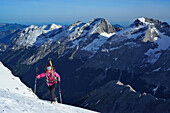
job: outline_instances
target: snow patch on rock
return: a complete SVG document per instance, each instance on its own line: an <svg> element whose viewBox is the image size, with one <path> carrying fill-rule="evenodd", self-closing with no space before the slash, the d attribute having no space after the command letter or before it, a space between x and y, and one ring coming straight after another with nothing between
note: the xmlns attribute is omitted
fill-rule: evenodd
<svg viewBox="0 0 170 113"><path fill-rule="evenodd" d="M114 33L110 33L110 34L104 32L102 33L97 37L99 38L94 39L93 42L86 46L87 47L82 48L82 50L84 50L92 52L94 55L99 49L107 40L109 38L113 35L114 35Z"/></svg>
<svg viewBox="0 0 170 113"><path fill-rule="evenodd" d="M158 48L150 49L144 54L148 56L147 61L149 63L150 63L154 64L159 58L162 53L162 51L168 49L170 46L170 37L166 35L164 35L164 34L159 32L159 37L157 38L156 39L154 43L155 43L159 46L156 47Z"/></svg>

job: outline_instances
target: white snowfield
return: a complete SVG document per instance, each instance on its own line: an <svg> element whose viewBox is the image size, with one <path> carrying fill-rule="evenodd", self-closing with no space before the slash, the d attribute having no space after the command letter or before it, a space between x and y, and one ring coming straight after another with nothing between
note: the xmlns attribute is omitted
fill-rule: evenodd
<svg viewBox="0 0 170 113"><path fill-rule="evenodd" d="M32 90L27 87L22 83L18 77L14 77L9 69L7 68L0 62L0 102L0 113L96 113L93 111L87 110L82 108L74 107L75 106L66 105L58 103L54 105L52 104L48 101L40 100L32 91Z"/></svg>
<svg viewBox="0 0 170 113"><path fill-rule="evenodd" d="M11 92L0 89L0 113L95 113L95 112L88 110L76 107L70 106L71 105L58 104L60 103L54 104L54 105L49 102L41 100L37 98L30 97L17 94L18 93L11 93Z"/></svg>
<svg viewBox="0 0 170 113"><path fill-rule="evenodd" d="M19 78L14 76L9 69L5 67L2 63L1 61L0 64L0 89L1 89L11 92L16 93L27 96L32 97L37 97L32 91L32 90L22 83Z"/></svg>

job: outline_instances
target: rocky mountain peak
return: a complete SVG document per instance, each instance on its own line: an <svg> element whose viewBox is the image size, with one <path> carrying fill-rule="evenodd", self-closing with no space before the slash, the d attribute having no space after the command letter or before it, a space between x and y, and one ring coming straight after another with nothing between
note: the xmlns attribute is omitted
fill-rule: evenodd
<svg viewBox="0 0 170 113"><path fill-rule="evenodd" d="M132 25L131 23L131 26L136 25L138 28L138 26L142 26L151 25L157 28L158 29L165 28L166 26L166 29L170 27L167 22L163 22L157 19L154 19L145 17L141 17L141 18L136 19Z"/></svg>
<svg viewBox="0 0 170 113"><path fill-rule="evenodd" d="M97 18L93 19L90 23L93 24L111 24L104 18Z"/></svg>
<svg viewBox="0 0 170 113"><path fill-rule="evenodd" d="M148 25L149 23L150 22L146 22L146 19L148 18L142 17L137 19L130 25L133 26L138 26L136 27L141 26Z"/></svg>
<svg viewBox="0 0 170 113"><path fill-rule="evenodd" d="M137 27L141 25L144 26L145 26L149 24L153 25L160 24L162 22L156 19L153 19L145 17L141 17L141 18L136 19L132 25L136 25Z"/></svg>
<svg viewBox="0 0 170 113"><path fill-rule="evenodd" d="M110 33L115 33L116 31L115 27L114 27L104 18L97 18L93 20L90 22L90 27L92 28L93 26L93 33L97 33L102 34L100 33L105 32L109 34Z"/></svg>
<svg viewBox="0 0 170 113"><path fill-rule="evenodd" d="M104 18L97 18L93 19L90 23L99 23L101 21L108 21Z"/></svg>

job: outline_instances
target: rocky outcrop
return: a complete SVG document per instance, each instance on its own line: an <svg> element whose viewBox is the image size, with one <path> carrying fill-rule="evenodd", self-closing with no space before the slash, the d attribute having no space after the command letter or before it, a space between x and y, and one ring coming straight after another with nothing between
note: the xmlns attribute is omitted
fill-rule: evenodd
<svg viewBox="0 0 170 113"><path fill-rule="evenodd" d="M80 100L79 101L79 105L82 107L97 111L101 112L102 113L168 113L170 109L170 100L160 99L158 99L151 95L146 93L141 94L137 92L129 85L124 85L119 81L111 81L109 82L100 88L91 92Z"/></svg>
<svg viewBox="0 0 170 113"><path fill-rule="evenodd" d="M0 52L4 52L6 49L7 47L8 46L2 43L0 43Z"/></svg>

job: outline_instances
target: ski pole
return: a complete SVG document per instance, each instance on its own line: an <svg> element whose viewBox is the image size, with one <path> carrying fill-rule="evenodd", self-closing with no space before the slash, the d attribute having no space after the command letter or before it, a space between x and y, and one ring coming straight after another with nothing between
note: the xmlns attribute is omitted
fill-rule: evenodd
<svg viewBox="0 0 170 113"><path fill-rule="evenodd" d="M36 93L36 88L37 78L35 78L35 82L34 89L34 93Z"/></svg>
<svg viewBox="0 0 170 113"><path fill-rule="evenodd" d="M60 99L60 103L62 103L61 91L60 84L59 85L59 93Z"/></svg>
<svg viewBox="0 0 170 113"><path fill-rule="evenodd" d="M37 76L35 79L34 92L35 94L36 92L36 88L37 80ZM38 72L38 68L36 66L36 75Z"/></svg>

